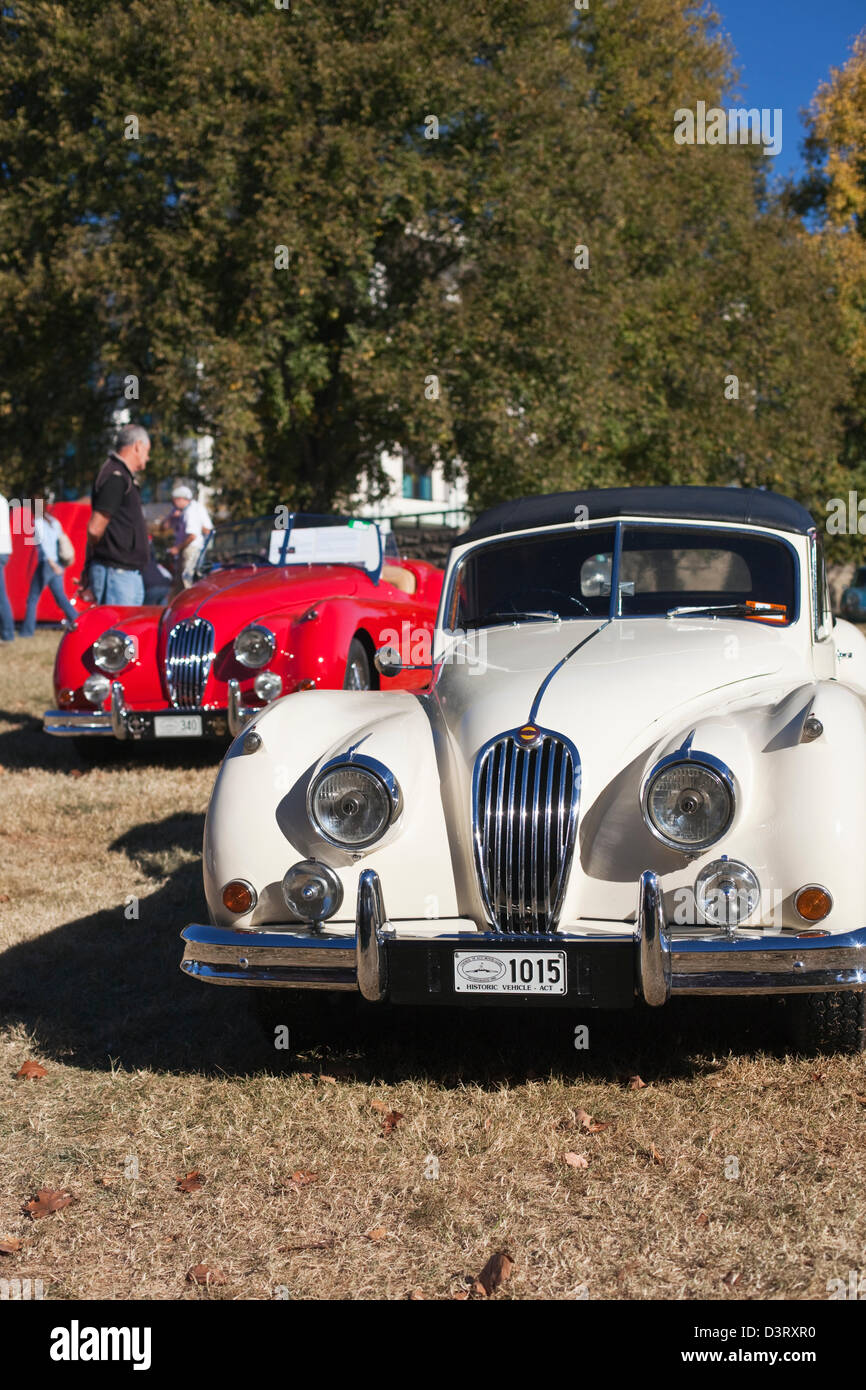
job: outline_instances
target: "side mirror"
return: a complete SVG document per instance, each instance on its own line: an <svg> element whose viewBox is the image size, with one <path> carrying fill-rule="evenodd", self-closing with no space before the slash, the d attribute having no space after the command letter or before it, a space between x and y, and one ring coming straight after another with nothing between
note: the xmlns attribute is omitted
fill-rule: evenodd
<svg viewBox="0 0 866 1390"><path fill-rule="evenodd" d="M374 665L379 674L386 677L392 677L397 675L404 669L400 654L397 648L393 646L385 646L376 651L374 658Z"/></svg>

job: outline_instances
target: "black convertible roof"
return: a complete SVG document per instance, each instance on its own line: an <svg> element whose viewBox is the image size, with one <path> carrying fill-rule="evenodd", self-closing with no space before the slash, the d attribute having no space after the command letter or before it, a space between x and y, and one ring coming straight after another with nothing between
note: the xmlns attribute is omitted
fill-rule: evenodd
<svg viewBox="0 0 866 1390"><path fill-rule="evenodd" d="M503 502L483 512L454 542L459 545L482 538L530 528L561 525L574 521L577 507L585 507L587 521L629 516L743 523L803 534L807 533L815 524L809 512L793 499L769 491L734 487L686 486L653 487L609 488L557 493Z"/></svg>

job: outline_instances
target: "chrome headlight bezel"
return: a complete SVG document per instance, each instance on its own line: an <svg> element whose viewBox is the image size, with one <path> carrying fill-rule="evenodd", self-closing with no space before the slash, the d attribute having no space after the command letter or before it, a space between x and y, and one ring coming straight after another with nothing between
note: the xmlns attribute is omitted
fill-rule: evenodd
<svg viewBox="0 0 866 1390"><path fill-rule="evenodd" d="M114 675L125 669L136 657L136 643L134 638L120 629L111 628L102 633L92 644L90 649L95 666L101 671ZM105 643L107 639L113 639L116 646L116 654L109 659L99 653L100 643Z"/></svg>
<svg viewBox="0 0 866 1390"><path fill-rule="evenodd" d="M240 631L234 639L233 648L235 659L245 668L253 670L259 670L266 666L272 658L276 649L276 638L274 633L263 624L259 623L249 624ZM264 638L266 650L260 660L252 660L249 655L244 655L238 648L238 644L251 633Z"/></svg>
<svg viewBox="0 0 866 1390"><path fill-rule="evenodd" d="M366 755L348 754L330 760L310 782L307 793L306 806L309 820L318 835L329 844L348 852L361 851L381 842L402 812L403 802L401 789L393 773L384 764ZM326 777L341 769L357 772L370 779L379 791L384 793L388 807L388 818L377 832L361 841L340 840L321 824L315 809L315 799Z"/></svg>
<svg viewBox="0 0 866 1390"><path fill-rule="evenodd" d="M663 758L652 767L643 780L640 797L641 809L645 825L653 836L668 847L687 855L694 856L702 853L720 840L729 831L735 815L737 804L736 783L730 768L714 755L702 752L677 751ZM728 798L728 811L724 820L713 833L698 841L686 842L673 837L656 824L651 813L649 802L653 787L659 776L677 766L696 769L711 776L721 786Z"/></svg>

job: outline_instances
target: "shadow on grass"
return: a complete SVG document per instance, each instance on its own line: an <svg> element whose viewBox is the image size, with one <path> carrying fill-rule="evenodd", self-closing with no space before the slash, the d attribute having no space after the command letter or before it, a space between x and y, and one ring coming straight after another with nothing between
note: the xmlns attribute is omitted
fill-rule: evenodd
<svg viewBox="0 0 866 1390"><path fill-rule="evenodd" d="M662 1009L612 1013L574 1010L413 1008L368 1005L357 996L209 987L188 979L178 970L183 948L178 933L191 920L206 920L199 862L204 815L185 813L134 828L111 844L118 855L117 907L68 922L35 940L13 946L0 956L0 1009L8 1022L25 1025L41 1055L93 1070L108 1070L113 1059L124 1067L234 1075L301 1070L393 1082L410 1076L447 1086L475 1083L493 1088L548 1077L618 1079L637 1073L647 1082L696 1077L716 1069L725 1053L780 1049L780 1006L773 1000L744 1001L736 998L680 1000ZM269 1043L252 1016L251 996L267 997L270 1011L290 1028L292 1053L275 1051L272 1017ZM129 918L123 866L132 864L160 885L138 901L138 918ZM575 1049L575 1024L589 1025L589 1050Z"/></svg>

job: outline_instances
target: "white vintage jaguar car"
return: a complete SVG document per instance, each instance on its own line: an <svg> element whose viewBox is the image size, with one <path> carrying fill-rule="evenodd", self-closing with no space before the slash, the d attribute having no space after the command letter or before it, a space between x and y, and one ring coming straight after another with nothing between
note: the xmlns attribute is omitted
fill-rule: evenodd
<svg viewBox="0 0 866 1390"><path fill-rule="evenodd" d="M866 824L866 640L856 628L832 617L819 536L810 514L789 498L758 490L691 487L610 489L529 498L487 510L459 539L451 554L432 646L430 686L421 693L318 691L288 695L254 716L225 756L213 791L205 829L204 876L211 924L187 926L182 970L199 981L274 989L359 991L369 1001L520 1008L539 1005L576 1010L662 1005L681 994L784 995L795 1038L806 1050L862 1050L866 977L866 877L860 857ZM387 647L377 657L381 685L418 656L405 632L402 652Z"/></svg>

